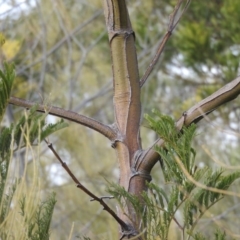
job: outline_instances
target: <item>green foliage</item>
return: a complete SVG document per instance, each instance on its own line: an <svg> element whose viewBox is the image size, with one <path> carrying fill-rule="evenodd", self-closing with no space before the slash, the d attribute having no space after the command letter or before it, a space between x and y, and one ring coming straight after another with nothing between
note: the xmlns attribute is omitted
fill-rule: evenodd
<svg viewBox="0 0 240 240"><path fill-rule="evenodd" d="M5 42L6 40L4 35L0 32L0 47L2 47L2 46Z"/></svg>
<svg viewBox="0 0 240 240"><path fill-rule="evenodd" d="M38 204L39 200L35 198L32 204L28 203L32 197L33 191L25 193L21 191L25 185L25 179L13 178L10 173L10 165L15 147L19 148L32 145L38 143L51 134L67 126L62 120L55 124L46 124L45 119L47 115L37 113L37 104L23 115L15 126L13 123L11 126L0 129L0 238L4 240L8 239L16 234L12 225L15 218L22 224L22 229L18 229L19 233L19 239L39 240L45 240L49 239L50 233L50 225L55 204L56 203L55 194L51 194L47 200ZM14 77L14 69L12 64L4 64L5 71L0 71L1 82L0 83L0 92L1 96L0 103L0 119L2 119L10 94ZM18 203L16 202L18 198L20 198ZM13 217L15 213L16 217Z"/></svg>
<svg viewBox="0 0 240 240"><path fill-rule="evenodd" d="M104 28L104 23L98 19L70 36L75 40L70 42L66 33L71 33L73 29L88 19L97 8L93 7L94 1L90 4L85 1L64 1L59 4L54 4L50 1L41 1L33 8L28 8L27 15L23 12L20 19L12 18L4 19L8 41L13 37L22 40L23 44L20 53L14 57L21 81L25 84L19 84L15 90L18 95L25 98L25 94L30 92L32 99L39 97L39 91L42 96L46 96L46 91L54 93L54 89L58 89L57 93L52 95L53 104L70 107L76 106L86 96L90 96L103 86L104 80L110 79L110 69L106 67L110 60L110 54L107 42L107 35L101 40L101 44L94 47L95 52L89 54L85 61L85 49L90 50L94 37L102 33ZM201 72L199 65L209 66L206 77L201 77L201 81L191 74L191 79L201 84L209 79L215 82L225 78L229 80L236 75L236 67L239 63L239 20L239 0L218 0L214 1L193 1L177 29L179 33L175 32L165 48L164 56L161 60L161 68L156 66L155 71L160 77L150 81L143 94L147 96L144 100L143 109L147 111L156 105L166 113L173 112L173 108L181 110L174 115L178 117L182 110L176 104L183 103L178 99L188 99L188 105L183 107L184 111L197 99L189 99L189 95L194 94L196 89L192 87L190 89L187 81L182 82L180 76L173 76L175 67L171 67L170 59L176 60L179 55L184 58L184 62L189 66ZM144 52L139 52L140 65L140 71L142 75L156 51L155 46L167 29L168 21L168 16L172 10L169 5L175 6L177 0L172 1L128 1L128 6L132 6L130 13L136 36L138 47ZM105 98L98 98L85 109L82 109L85 114L96 117L103 122L109 122L113 121L112 111L106 106L111 106L108 93ZM73 137L73 132L66 133L60 142L60 148L64 148L72 159L79 159L79 146L78 141L82 140L85 150L88 144L80 132L75 130L76 137L82 136L75 141L70 141ZM216 90L207 86L205 92L199 86L197 91L201 98L205 97ZM173 77L174 81L170 81L162 74L161 70L166 62L170 66L166 74ZM201 177L208 168L199 169L193 178L201 181ZM216 78L212 79L210 67L214 70L224 71L224 74L217 74ZM73 100L66 98L71 94L66 94L66 89L70 91L74 90L73 104L68 104ZM93 168L89 168L92 172L86 171L86 175L90 175L95 188ZM58 232L65 233L68 227L67 220ZM84 167L89 165L89 161L81 161L81 178ZM113 172L105 165L103 171L96 171L105 174ZM194 184L188 183L189 192L196 188ZM92 151L84 151L97 154L94 145L90 143ZM26 140L19 138L20 147L25 145ZM61 188L61 196L71 196ZM103 149L101 140L97 142L98 149ZM109 158L110 152L106 151L106 156L101 158L105 160ZM22 128L29 133L29 123ZM81 158L90 159L86 156L81 149ZM104 162L96 161L95 165L100 167ZM91 214L84 215L85 207L82 211L82 219ZM44 49L48 52L47 58L43 57ZM72 207L72 201L64 201ZM177 67L186 65L177 62ZM76 194L72 198L73 202L78 202L75 198ZM67 38L67 44L60 42ZM39 129L36 125L34 136ZM12 142L1 141L7 145ZM165 189L161 189L163 193L168 194ZM165 203L165 198L161 194L163 203ZM180 90L179 83L184 85ZM171 175L167 181L171 183ZM88 79L88 81L81 81L81 79ZM141 134L144 141L145 134ZM43 19L41 12L45 13ZM147 7L150 3L154 6ZM44 30L48 34L42 34ZM171 94L168 93L171 87ZM195 40L199 38L199 43ZM215 84L214 88L219 88ZM67 211L71 209L66 207Z"/></svg>
<svg viewBox="0 0 240 240"><path fill-rule="evenodd" d="M51 134L59 130L68 126L69 125L62 120L54 124L46 124L45 119L47 115L48 114L41 114L37 113L37 110L38 106L36 105L30 109L28 113L21 117L14 130L14 139L18 147L20 147L25 146L27 141L28 141L32 144L37 140L41 141L47 137ZM27 138L23 136L28 136Z"/></svg>
<svg viewBox="0 0 240 240"><path fill-rule="evenodd" d="M23 239L34 240L48 240L50 235L50 225L54 208L56 201L55 197L55 193L52 193L47 199L46 201L40 203L33 212L32 215L30 214L31 210L27 204L26 200L26 196L24 196L20 199L19 204L15 208L19 207L21 212L18 212L18 220L22 222L23 229L21 231L25 237ZM3 206L2 211L1 215L0 232L0 237L2 240L9 239L9 236L13 236L15 231L9 225L7 217L10 212L15 210L10 209L10 205L14 203L12 198L16 189L12 192L4 198L3 204L7 205L7 207ZM13 187L17 187L14 184ZM21 235L19 232L19 236Z"/></svg>
<svg viewBox="0 0 240 240"><path fill-rule="evenodd" d="M141 203L141 199L138 198L138 197L131 194L124 189L124 187L114 183L109 183L108 187L107 188L107 192L109 192L118 202L120 207L123 209L126 207L126 203L129 201L136 211L136 214L140 216L141 216L144 211L143 206ZM131 220L131 216L127 216L130 218Z"/></svg>
<svg viewBox="0 0 240 240"><path fill-rule="evenodd" d="M45 240L49 239L50 234L49 233L50 229L50 225L55 204L56 204L55 193L52 193L48 198L46 201L40 203L38 207L31 218L28 218L27 214L26 214L28 210L26 204L25 197L22 198L19 203L20 207L20 213L25 221L25 225L27 226L28 231L27 235L29 240Z"/></svg>
<svg viewBox="0 0 240 240"><path fill-rule="evenodd" d="M217 240L225 240L226 238L226 233L221 231L220 231L218 228L214 234L214 239ZM209 239L205 237L200 233L199 232L195 234L193 238L196 240L205 240Z"/></svg>
<svg viewBox="0 0 240 240"><path fill-rule="evenodd" d="M5 128L1 130L0 141L0 152L2 159L9 149L11 142L11 136L13 133L15 142L19 148L26 145L26 141L30 141L30 144L33 144L35 140L39 138L40 142L51 134L67 126L67 123L63 122L63 120L57 123L53 124L46 124L45 119L48 114L38 114L37 111L38 106L36 105L30 109L29 112L24 115L18 122L15 127L11 126L10 128ZM0 122L4 114L10 95L15 75L14 65L6 63L4 65L4 71L0 71ZM24 145L21 146L23 139Z"/></svg>
<svg viewBox="0 0 240 240"><path fill-rule="evenodd" d="M198 222L209 209L225 196L220 190L227 190L234 181L240 178L240 172L227 173L222 169L214 171L210 167L198 168L195 164L195 159L196 153L192 146L192 141L196 134L196 126L192 125L178 132L172 119L167 116L163 116L156 111L154 117L146 116L150 126L165 142L163 147L156 147L156 151L160 154L163 162L163 167L162 171L165 179L166 187L161 187L153 183L148 183L149 193L142 193L142 200L128 193L121 187L115 184L111 184L108 190L118 201L123 209L126 202L130 202L145 224L147 231L148 239L155 239L158 237L161 239L172 239L170 228L173 221L182 233L185 239L192 239L199 240L208 238L196 231ZM221 232L216 229L216 234L210 239L226 239L226 234ZM191 178L207 187L202 188L194 183ZM176 214L181 212L181 221L177 219ZM216 191L210 191L209 187L216 189ZM142 203L146 204L146 208Z"/></svg>
<svg viewBox="0 0 240 240"><path fill-rule="evenodd" d="M239 16L236 10L240 8L240 4L238 0L223 0L218 1L192 1L187 14L184 17L180 27L174 39L174 43L182 55L186 65L193 68L196 72L201 73L202 71L202 66L207 67L209 71L213 67L217 68L221 74L223 79L229 81L237 76L239 67L239 32L240 28L238 23L239 19Z"/></svg>
<svg viewBox="0 0 240 240"><path fill-rule="evenodd" d="M0 69L0 121L1 121L7 105L8 101L9 100L12 87L15 76L15 73L13 64L9 64L5 63L4 65L4 69L2 72Z"/></svg>

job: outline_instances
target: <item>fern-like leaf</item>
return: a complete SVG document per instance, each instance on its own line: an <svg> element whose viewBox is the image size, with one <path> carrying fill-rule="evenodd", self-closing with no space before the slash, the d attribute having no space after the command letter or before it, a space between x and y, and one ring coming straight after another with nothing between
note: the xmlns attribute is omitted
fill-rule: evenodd
<svg viewBox="0 0 240 240"><path fill-rule="evenodd" d="M14 66L15 65L6 63L5 62L3 72L1 69L0 72L0 121L1 121L9 100L12 87L15 76Z"/></svg>
<svg viewBox="0 0 240 240"><path fill-rule="evenodd" d="M68 126L68 124L61 119L60 121L54 124L50 124L45 127L41 133L40 138L40 140L43 140L44 139L55 132L64 128Z"/></svg>

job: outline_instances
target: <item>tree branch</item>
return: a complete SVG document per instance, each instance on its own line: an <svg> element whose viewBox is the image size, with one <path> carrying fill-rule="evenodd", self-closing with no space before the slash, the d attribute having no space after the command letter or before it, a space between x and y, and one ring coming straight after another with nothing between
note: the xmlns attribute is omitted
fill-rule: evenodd
<svg viewBox="0 0 240 240"><path fill-rule="evenodd" d="M186 127L194 123L198 122L207 115L219 107L223 104L228 102L236 98L240 93L240 77L237 78L220 89L208 97L198 103L192 107L187 111L183 113L182 117L176 122L176 127L180 132L184 125ZM158 153L154 151L155 146L163 146L165 140L159 138L151 147L142 152L141 156L141 160L139 166L139 170L144 170L150 172L153 167L157 162L160 158Z"/></svg>
<svg viewBox="0 0 240 240"><path fill-rule="evenodd" d="M183 115L178 121L177 123L178 127L182 128L181 124L183 117L184 119L184 126L188 126L193 123L197 123L199 121L206 115L210 113L223 104L228 102L236 98L240 93L240 77L239 77L227 84L211 95L198 103L191 108L186 112Z"/></svg>
<svg viewBox="0 0 240 240"><path fill-rule="evenodd" d="M77 187L87 194L88 196L92 197L92 199L98 202L102 205L104 210L108 212L119 224L122 228L123 230L128 231L129 231L129 227L124 221L120 219L114 211L104 202L103 198L99 198L84 186L81 183L72 172L67 165L61 158L55 150L52 144L45 140L49 148L53 153L58 160L62 165L62 166L66 171L72 179L77 185Z"/></svg>
<svg viewBox="0 0 240 240"><path fill-rule="evenodd" d="M42 104L38 104L38 108L37 111L40 112L47 112L51 115L57 116L79 124L83 125L96 131L100 133L112 141L116 140L117 134L110 126L108 126L103 124L94 119L85 116L72 111L52 106L47 106ZM25 108L29 108L37 104L26 100L14 97L9 98L9 104L20 106Z"/></svg>
<svg viewBox="0 0 240 240"><path fill-rule="evenodd" d="M187 0L187 2L184 7L183 10L180 15L176 21L176 15L177 17L180 8L184 0L178 0L178 2L174 9L173 13L171 14L169 18L169 22L168 29L159 45L156 53L148 67L146 71L142 77L140 81L140 87L142 87L147 80L149 76L153 70L161 55L167 42L172 34L173 31L179 22L182 16L186 10L189 5L191 0Z"/></svg>

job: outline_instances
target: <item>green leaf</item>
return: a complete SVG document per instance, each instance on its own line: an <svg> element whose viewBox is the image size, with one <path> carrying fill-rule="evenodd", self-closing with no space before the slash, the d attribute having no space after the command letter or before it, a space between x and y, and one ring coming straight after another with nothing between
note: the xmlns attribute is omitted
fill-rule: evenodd
<svg viewBox="0 0 240 240"><path fill-rule="evenodd" d="M64 122L62 118L60 121L54 124L50 124L46 126L46 127L41 133L40 140L43 140L44 139L55 132L64 128L68 126L68 123Z"/></svg>
<svg viewBox="0 0 240 240"><path fill-rule="evenodd" d="M15 65L6 63L5 62L3 72L1 69L0 72L0 121L1 121L9 100L12 87L14 79L15 79L15 73L14 66Z"/></svg>

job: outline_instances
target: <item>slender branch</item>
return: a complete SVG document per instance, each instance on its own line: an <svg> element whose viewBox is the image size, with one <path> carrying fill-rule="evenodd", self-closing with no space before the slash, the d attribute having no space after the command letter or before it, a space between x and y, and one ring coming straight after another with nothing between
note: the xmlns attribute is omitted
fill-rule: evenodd
<svg viewBox="0 0 240 240"><path fill-rule="evenodd" d="M176 122L176 127L180 132L184 126L188 126L194 123L198 122L207 115L219 107L223 104L228 102L236 98L240 93L240 76L234 80L223 87L208 97L198 103L192 107L187 111L183 113L182 117ZM150 172L153 167L157 162L160 158L158 153L154 150L155 146L161 147L164 143L163 139L159 138L151 147L146 150L142 152L141 160L139 166L139 170L144 170Z"/></svg>
<svg viewBox="0 0 240 240"><path fill-rule="evenodd" d="M124 221L120 219L114 211L104 202L103 198L100 198L98 197L84 186L81 183L72 172L67 165L66 162L63 161L54 148L53 145L46 140L45 141L46 143L49 148L62 165L62 166L66 171L72 179L77 185L77 188L81 189L84 192L88 195L93 199L98 202L102 205L104 210L106 211L119 223L123 230L129 231L129 227Z"/></svg>
<svg viewBox="0 0 240 240"><path fill-rule="evenodd" d="M186 112L183 115L178 121L177 123L181 128L181 119L184 118L184 126L188 126L193 123L197 123L199 121L206 115L210 113L223 104L228 102L236 98L240 93L240 77L239 77L227 84L208 97L198 103L191 108Z"/></svg>
<svg viewBox="0 0 240 240"><path fill-rule="evenodd" d="M178 0L178 4L176 5L173 13L171 14L170 19L173 21L170 21L171 26L170 24L171 27L172 25L172 30L176 27L179 22L186 11L190 4L191 0L187 0L187 1L181 13L180 14L180 15L176 21L175 17L176 17L178 12L180 8L182 3L185 0Z"/></svg>
<svg viewBox="0 0 240 240"><path fill-rule="evenodd" d="M167 32L164 36L162 41L161 41L159 45L156 53L154 57L148 67L146 71L140 81L140 87L142 87L147 80L149 76L153 70L153 69L158 61L160 56L162 53L166 44L172 33L171 31L167 31Z"/></svg>
<svg viewBox="0 0 240 240"><path fill-rule="evenodd" d="M47 106L42 104L38 104L38 108L37 111L40 112L47 112L52 115L60 117L85 126L94 130L100 133L112 141L116 140L117 134L110 126L108 126L103 124L94 119L85 116L72 111L52 106ZM9 104L15 105L27 108L29 108L37 104L26 100L14 97L9 98Z"/></svg>
<svg viewBox="0 0 240 240"><path fill-rule="evenodd" d="M186 10L189 5L191 0L188 0L184 7L184 9L176 21L175 19L184 0L178 0L178 2L174 9L173 13L170 16L169 22L168 29L159 45L156 53L148 67L146 71L142 77L140 81L140 87L142 87L147 80L149 76L153 70L161 55L167 42L172 34L173 31L179 22L182 16Z"/></svg>

